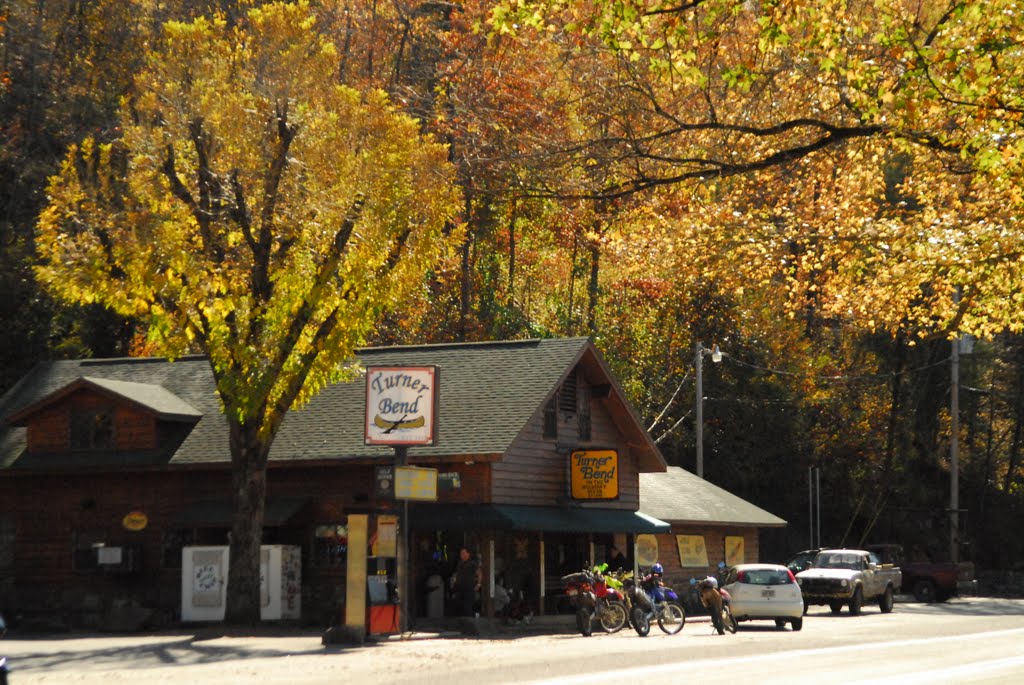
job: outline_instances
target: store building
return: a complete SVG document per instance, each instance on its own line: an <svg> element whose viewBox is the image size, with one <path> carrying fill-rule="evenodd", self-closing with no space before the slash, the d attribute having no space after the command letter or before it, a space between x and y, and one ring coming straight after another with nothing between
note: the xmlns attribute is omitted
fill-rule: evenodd
<svg viewBox="0 0 1024 685"><path fill-rule="evenodd" d="M604 555L613 544L633 552L638 535L668 533L668 523L640 512L640 475L665 471L666 465L598 351L587 338L360 349L357 358L364 368L431 368L437 376L432 440L405 448L403 462L436 471L434 502L396 499L396 448L367 441L367 384L364 380L328 386L304 408L289 413L271 450L263 542L284 580L266 598L280 609L273 617L297 616L314 625L346 624L375 633L396 630L400 612L374 610L393 601L400 567L405 575L401 605L409 618L451 613L446 585L460 546L469 546L482 562L484 581L478 608L485 616L494 612L495 586L501 583L537 615L563 610L559 578ZM131 616L139 626L181 621L185 602L208 608L224 596L214 590L227 569L207 553L225 547L230 526L228 431L205 358L189 357L177 360L133 359L59 361L41 365L0 398L0 607L12 615L95 628L123 625Z"/></svg>
<svg viewBox="0 0 1024 685"><path fill-rule="evenodd" d="M655 557L663 565L667 582L678 589L709 575L715 575L721 567L761 561L759 544L761 529L785 527L785 520L679 467L669 467L665 472L640 474L640 501L645 512L669 523L672 531L638 536L639 563L643 565Z"/></svg>

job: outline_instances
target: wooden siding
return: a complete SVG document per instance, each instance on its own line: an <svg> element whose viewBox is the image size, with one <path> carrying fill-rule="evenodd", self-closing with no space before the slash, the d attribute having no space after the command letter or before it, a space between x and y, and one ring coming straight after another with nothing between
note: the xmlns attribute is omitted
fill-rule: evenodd
<svg viewBox="0 0 1024 685"><path fill-rule="evenodd" d="M49 407L35 414L27 426L27 452L32 453L53 453L65 450L70 446L70 415L68 407L59 405Z"/></svg>
<svg viewBox="0 0 1024 685"><path fill-rule="evenodd" d="M19 474L0 479L0 499L4 504L5 521L13 522L15 542L0 569L0 606L23 613L57 615L73 626L97 627L101 615L115 603L127 602L158 609L158 615L173 622L180 606L180 568L163 560L166 534L181 528L175 523L184 503L227 498L230 491L230 474L227 469L165 470L86 474ZM303 549L303 614L318 624L331 619L330 613L337 608L337 591L344 585L344 568L311 567L308 562L315 525L343 523L350 512L372 513L389 504L373 501L373 466L362 466L271 469L268 497L310 497L310 504L286 526L271 530L267 544L299 544ZM136 546L141 548L141 569L132 574L75 570L72 560L77 532L102 532L107 546ZM133 533L122 526L123 516L132 511L144 511L149 521L145 529ZM203 527L197 544L226 544L226 528Z"/></svg>
<svg viewBox="0 0 1024 685"><path fill-rule="evenodd" d="M506 453L502 461L495 463L492 468L492 502L546 506L565 501L569 494L567 479L569 450L588 448L615 449L619 454L619 497L616 501L600 502L600 506L636 510L639 505L638 471L636 461L601 401L593 399L591 408L592 434L591 441L578 442L575 419L559 421L559 439L543 438L543 407L534 415L526 428Z"/></svg>
<svg viewBox="0 0 1024 685"><path fill-rule="evenodd" d="M113 428L115 447L118 451L151 450L158 447L157 419L152 415L126 403L116 403L108 397L90 391L80 391L72 394L57 403L42 409L31 417L27 426L27 452L34 454L50 454L68 451L71 443L71 416L75 411L110 407L114 409Z"/></svg>

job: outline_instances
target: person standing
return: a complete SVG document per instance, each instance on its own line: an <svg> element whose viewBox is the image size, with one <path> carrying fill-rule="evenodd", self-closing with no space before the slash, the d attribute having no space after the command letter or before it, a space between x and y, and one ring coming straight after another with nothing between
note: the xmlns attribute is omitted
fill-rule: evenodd
<svg viewBox="0 0 1024 685"><path fill-rule="evenodd" d="M608 569L611 571L628 570L628 563L625 556L617 546L613 545L609 548L607 557Z"/></svg>
<svg viewBox="0 0 1024 685"><path fill-rule="evenodd" d="M464 545L459 551L459 558L454 573L451 578L452 587L456 603L457 615L462 616L474 616L474 607L477 593L481 585L482 572L479 562Z"/></svg>

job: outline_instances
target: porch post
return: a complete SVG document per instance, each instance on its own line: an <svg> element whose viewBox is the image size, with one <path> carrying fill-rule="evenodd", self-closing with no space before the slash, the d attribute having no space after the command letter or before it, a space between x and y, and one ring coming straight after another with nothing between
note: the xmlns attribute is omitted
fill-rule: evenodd
<svg viewBox="0 0 1024 685"><path fill-rule="evenodd" d="M539 611L539 615L545 615L546 595L545 560L545 545L543 536L543 532L539 532L539 597L540 601Z"/></svg>

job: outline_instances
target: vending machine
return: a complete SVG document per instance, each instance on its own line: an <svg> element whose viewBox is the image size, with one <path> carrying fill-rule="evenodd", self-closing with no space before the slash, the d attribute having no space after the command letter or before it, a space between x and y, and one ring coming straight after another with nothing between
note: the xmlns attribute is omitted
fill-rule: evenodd
<svg viewBox="0 0 1024 685"><path fill-rule="evenodd" d="M208 546L204 547L185 547L182 551L182 594L181 621L223 621L225 616L229 552L227 546ZM301 617L301 549L297 546L265 545L260 548L260 614L262 620L297 619Z"/></svg>

